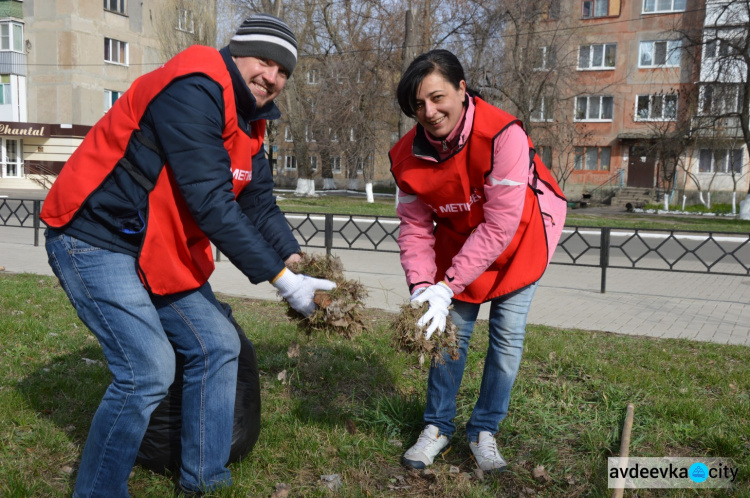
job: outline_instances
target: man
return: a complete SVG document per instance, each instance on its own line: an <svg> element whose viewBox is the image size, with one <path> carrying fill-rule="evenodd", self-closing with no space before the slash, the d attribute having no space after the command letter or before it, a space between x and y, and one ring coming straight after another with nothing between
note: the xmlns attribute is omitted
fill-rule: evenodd
<svg viewBox="0 0 750 498"><path fill-rule="evenodd" d="M182 449L179 488L187 494L209 491L232 482L226 464L230 451L239 346L238 334L223 312L207 281L214 268L211 242L255 284L270 280L292 307L308 316L314 311L313 294L316 289L332 289L336 284L292 273L284 265L298 259L300 249L275 202L271 172L262 147L266 120L281 117L274 102L295 68L298 42L287 24L271 15L259 14L248 18L223 50L193 45L156 70L139 78L94 127L64 167L44 203L42 217L49 227L46 236L50 264L82 321L91 329L101 344L113 378L94 417L78 471L75 496L128 496L127 480L152 413L174 380L175 350L185 356L182 421Z"/></svg>

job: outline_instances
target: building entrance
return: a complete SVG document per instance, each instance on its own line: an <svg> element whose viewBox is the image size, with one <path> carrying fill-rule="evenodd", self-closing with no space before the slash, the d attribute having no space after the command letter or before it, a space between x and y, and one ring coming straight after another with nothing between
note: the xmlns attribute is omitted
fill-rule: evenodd
<svg viewBox="0 0 750 498"><path fill-rule="evenodd" d="M639 187L654 188L654 183L655 169L656 159L649 152L647 148L640 146L631 146L629 155L628 172L627 186L632 187Z"/></svg>

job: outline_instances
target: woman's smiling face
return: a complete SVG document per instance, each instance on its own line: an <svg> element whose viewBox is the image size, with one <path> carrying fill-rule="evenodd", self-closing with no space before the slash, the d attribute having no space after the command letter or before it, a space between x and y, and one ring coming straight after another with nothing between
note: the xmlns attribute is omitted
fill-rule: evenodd
<svg viewBox="0 0 750 498"><path fill-rule="evenodd" d="M416 98L415 118L433 137L442 139L447 137L456 126L462 114L465 97L466 83L462 79L457 89L438 72L434 71L423 79L417 91Z"/></svg>

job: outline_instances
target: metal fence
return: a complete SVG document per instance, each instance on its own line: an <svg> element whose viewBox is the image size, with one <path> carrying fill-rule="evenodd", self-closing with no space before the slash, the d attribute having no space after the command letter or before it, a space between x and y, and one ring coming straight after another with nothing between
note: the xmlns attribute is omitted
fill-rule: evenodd
<svg viewBox="0 0 750 498"><path fill-rule="evenodd" d="M551 264L601 268L601 293L606 291L607 270L611 268L743 276L750 276L750 234L644 229L623 229L606 227L566 226ZM397 240L399 225L398 218L382 216L355 216L336 214L315 214L290 212L285 214L288 224L302 246L323 249L329 254L333 250L381 251L399 253ZM43 223L39 218L42 200L0 199L0 220L2 226L34 228L34 245L39 245L39 236ZM216 259L221 257L217 250Z"/></svg>

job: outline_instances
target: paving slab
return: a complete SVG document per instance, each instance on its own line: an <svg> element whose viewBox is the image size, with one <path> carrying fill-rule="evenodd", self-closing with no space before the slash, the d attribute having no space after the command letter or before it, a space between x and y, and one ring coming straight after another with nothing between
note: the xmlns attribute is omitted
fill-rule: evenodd
<svg viewBox="0 0 750 498"><path fill-rule="evenodd" d="M750 277L608 268L606 292L600 293L601 271L597 268L552 264L542 278L529 314L528 323L557 327L605 331L623 334L670 338L687 338L696 340L750 346ZM408 300L409 295L397 253L345 250L334 252L343 262L347 279L359 279L369 291L366 306L395 312ZM0 227L0 265L7 272L51 275L42 238L38 248L33 245L33 231L28 228ZM214 291L230 295L261 299L278 299L274 288L268 283L253 285L226 258L222 258L210 280ZM487 319L489 306L484 304L480 311L480 319Z"/></svg>

